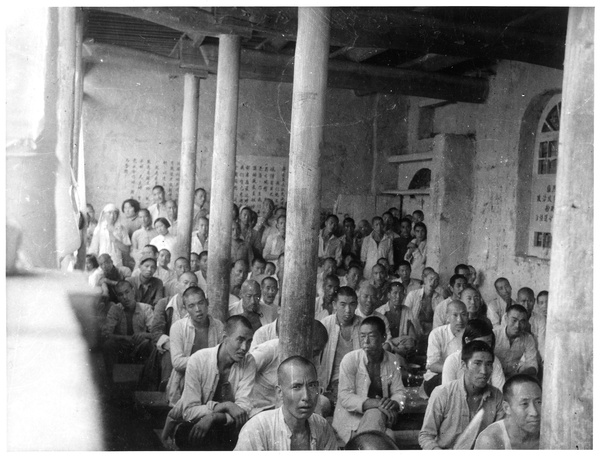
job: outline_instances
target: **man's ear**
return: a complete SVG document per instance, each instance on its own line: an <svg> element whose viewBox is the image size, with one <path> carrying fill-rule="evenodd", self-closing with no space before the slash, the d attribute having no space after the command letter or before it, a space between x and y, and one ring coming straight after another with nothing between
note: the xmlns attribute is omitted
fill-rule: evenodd
<svg viewBox="0 0 600 458"><path fill-rule="evenodd" d="M511 412L510 404L507 401L503 400L502 402L502 406L504 411L507 416L509 416Z"/></svg>
<svg viewBox="0 0 600 458"><path fill-rule="evenodd" d="M278 385L276 385L276 393L278 400L283 401L283 395L281 387Z"/></svg>
<svg viewBox="0 0 600 458"><path fill-rule="evenodd" d="M460 365L462 370L465 371L467 370L467 366L465 362L461 358Z"/></svg>

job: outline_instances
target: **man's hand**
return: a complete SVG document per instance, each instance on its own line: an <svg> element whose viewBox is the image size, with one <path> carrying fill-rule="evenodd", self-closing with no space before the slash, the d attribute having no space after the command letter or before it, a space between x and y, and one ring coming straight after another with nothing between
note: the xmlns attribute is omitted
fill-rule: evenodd
<svg viewBox="0 0 600 458"><path fill-rule="evenodd" d="M416 343L414 338L409 336L402 336L394 340L394 344L396 344L395 348L396 352L402 355L406 355L406 354L411 352L415 347Z"/></svg>
<svg viewBox="0 0 600 458"><path fill-rule="evenodd" d="M396 423L399 411L399 406L397 402L388 398L382 398L380 403L379 410L385 414L387 418L387 426L390 427Z"/></svg>
<svg viewBox="0 0 600 458"><path fill-rule="evenodd" d="M215 407L214 412L219 412L228 413L234 420L237 428L241 428L248 420L248 415L246 411L233 402L227 401L229 402L220 403Z"/></svg>
<svg viewBox="0 0 600 458"><path fill-rule="evenodd" d="M145 333L135 333L131 336L131 340L134 345L138 345L142 343L146 338L146 337Z"/></svg>
<svg viewBox="0 0 600 458"><path fill-rule="evenodd" d="M191 429L188 438L191 443L196 443L202 440L206 435L212 426L214 418L212 414L209 414L200 419Z"/></svg>

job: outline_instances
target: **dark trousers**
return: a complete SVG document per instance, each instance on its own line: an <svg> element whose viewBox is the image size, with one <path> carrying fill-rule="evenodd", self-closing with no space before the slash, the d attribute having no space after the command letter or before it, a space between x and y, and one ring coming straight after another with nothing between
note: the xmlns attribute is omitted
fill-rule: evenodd
<svg viewBox="0 0 600 458"><path fill-rule="evenodd" d="M440 385L442 380L442 375L441 374L437 374L432 378L423 382L423 387L426 395L429 397L434 388Z"/></svg>
<svg viewBox="0 0 600 458"><path fill-rule="evenodd" d="M239 432L234 423L228 426L224 425L213 426L201 441L193 442L189 441L189 435L194 423L188 422L183 422L178 425L175 430L174 437L175 443L179 450L184 451L233 451L236 445L239 436Z"/></svg>
<svg viewBox="0 0 600 458"><path fill-rule="evenodd" d="M102 347L106 371L110 381L112 379L113 367L115 363L134 364L143 364L152 352L153 345L149 339L145 339L141 344L135 345L130 342L109 338L104 343Z"/></svg>

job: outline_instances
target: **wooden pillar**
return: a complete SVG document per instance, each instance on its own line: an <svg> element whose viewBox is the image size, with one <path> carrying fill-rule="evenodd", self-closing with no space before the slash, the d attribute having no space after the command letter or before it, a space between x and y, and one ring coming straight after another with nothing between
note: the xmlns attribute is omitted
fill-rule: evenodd
<svg viewBox="0 0 600 458"><path fill-rule="evenodd" d="M553 223L553 242L551 255L549 302L544 369L541 438L540 447L546 449L591 449L593 444L593 255L593 199L594 43L594 8L570 8L567 32L556 190L555 215Z"/></svg>
<svg viewBox="0 0 600 458"><path fill-rule="evenodd" d="M55 201L56 209L56 240L57 266L61 264L62 259L71 254L80 246L80 236L78 228L78 216L73 204L73 198L70 189L72 182L71 164L73 143L72 145L74 123L76 50L76 9L72 7L60 7L58 11L58 45L57 54L58 96L56 108L57 119L56 155L58 160Z"/></svg>
<svg viewBox="0 0 600 458"><path fill-rule="evenodd" d="M218 60L213 153L210 208L207 284L210 312L216 318L223 321L228 318L228 309L230 280L231 232L235 170L239 80L241 37L231 35L220 35L219 40L219 56Z"/></svg>
<svg viewBox="0 0 600 458"><path fill-rule="evenodd" d="M310 359L312 354L311 346L315 299L320 212L321 174L320 165L327 79L327 72L329 49L329 8L311 8L299 7L298 12L298 30L295 57L289 164L288 197L285 251L285 272L282 289L282 307L280 329L280 354L282 359L294 355L300 355Z"/></svg>
<svg viewBox="0 0 600 458"><path fill-rule="evenodd" d="M193 229L193 213L196 170L197 136L198 130L199 78L191 73L186 73L184 79L184 97L182 127L182 140L180 164L180 180L178 197L177 244L179 252L173 259L182 256L189 258L191 247L191 233Z"/></svg>

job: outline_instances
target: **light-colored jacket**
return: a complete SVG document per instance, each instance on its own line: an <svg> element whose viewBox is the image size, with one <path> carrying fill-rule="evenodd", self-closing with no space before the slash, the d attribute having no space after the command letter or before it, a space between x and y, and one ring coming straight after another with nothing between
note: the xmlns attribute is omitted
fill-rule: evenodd
<svg viewBox="0 0 600 458"><path fill-rule="evenodd" d="M173 323L170 333L170 355L173 368L166 389L167 398L169 405L174 406L180 398L184 387L185 375L187 365L190 358L195 336L195 328L189 316ZM217 345L222 341L224 325L218 320L209 315L208 338L208 347L213 347Z"/></svg>
<svg viewBox="0 0 600 458"><path fill-rule="evenodd" d="M328 340L324 350L319 368L319 385L325 389L329 386L330 380L333 370L333 364L335 357L336 349L340 332L340 327L337 321L337 315L333 314L328 316L321 320L325 327L328 333ZM352 325L352 330L351 337L354 350L361 348L359 334L360 325L362 318L355 316Z"/></svg>
<svg viewBox="0 0 600 458"><path fill-rule="evenodd" d="M176 421L186 421L195 422L212 412L218 403L213 400L219 379L218 360L217 356L221 343L218 346L199 350L190 357L187 364L184 388L182 396L168 415ZM250 396L255 377L256 367L254 358L248 352L242 361L231 366L228 380L235 398L235 403L249 414L252 408ZM235 420L227 413L227 424L231 424Z"/></svg>
<svg viewBox="0 0 600 458"><path fill-rule="evenodd" d="M338 390L338 400L335 410L332 425L338 435L345 443L350 439L352 432L357 429L363 414L363 404L368 399L368 393L371 382L367 368L368 357L363 349L349 352L342 360L340 367L340 376ZM400 364L394 355L384 350L384 356L380 366L380 372L383 397L390 398L398 403L402 409L406 398L406 394L402 379Z"/></svg>
<svg viewBox="0 0 600 458"><path fill-rule="evenodd" d="M423 286L422 288L412 291L407 295L405 301L405 305L411 309L414 319L415 330L419 336L423 334L423 331L420 324L419 319L419 313L421 308L421 304L424 292ZM432 296L431 303L432 308L434 312L438 304L443 301L443 297L436 291L434 291Z"/></svg>

